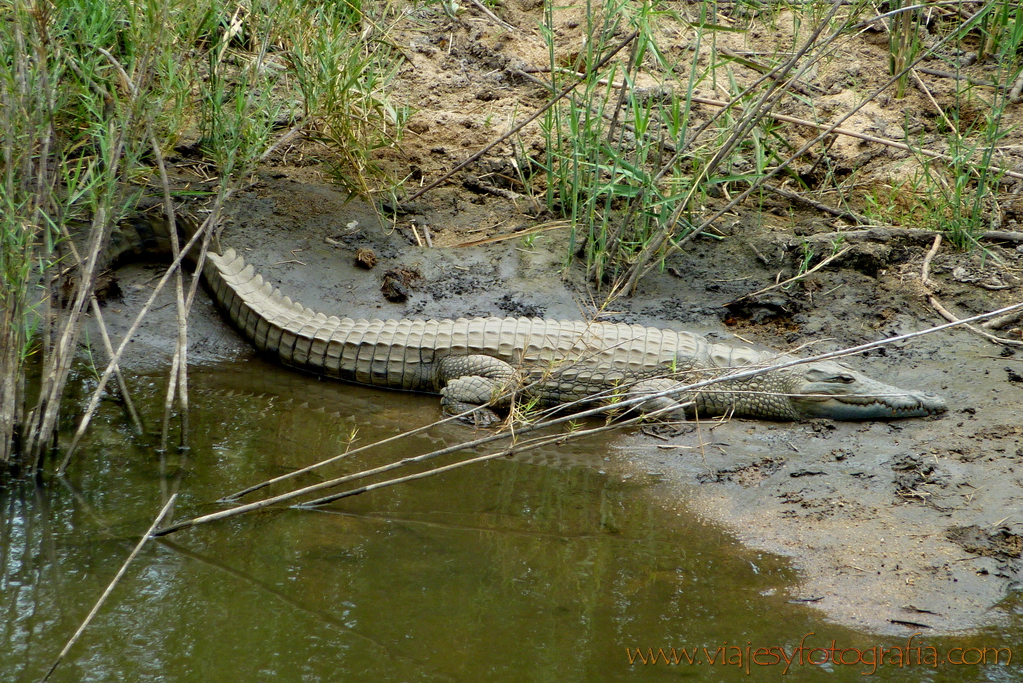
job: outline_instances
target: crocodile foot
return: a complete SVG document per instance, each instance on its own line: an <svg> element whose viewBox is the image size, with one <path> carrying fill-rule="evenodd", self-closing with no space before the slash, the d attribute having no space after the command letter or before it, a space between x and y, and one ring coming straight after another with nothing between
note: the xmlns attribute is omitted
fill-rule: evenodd
<svg viewBox="0 0 1023 683"><path fill-rule="evenodd" d="M444 396L441 401L445 413L452 415L460 415L469 411L473 411L460 417L459 420L467 424L478 427L488 427L501 421L501 419L496 412L487 407L460 401Z"/></svg>
<svg viewBox="0 0 1023 683"><path fill-rule="evenodd" d="M685 408L670 394L664 393L680 387L678 382L665 378L658 378L636 382L624 396L628 399L634 399L652 396L634 407L641 413L654 415L656 419L667 421L686 421Z"/></svg>

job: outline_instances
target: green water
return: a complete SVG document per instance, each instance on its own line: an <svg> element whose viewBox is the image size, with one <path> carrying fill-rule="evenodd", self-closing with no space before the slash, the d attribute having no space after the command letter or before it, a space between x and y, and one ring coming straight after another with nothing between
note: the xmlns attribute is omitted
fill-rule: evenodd
<svg viewBox="0 0 1023 683"><path fill-rule="evenodd" d="M656 477L622 477L607 440L589 440L549 449L528 460L499 460L352 498L321 511L286 510L252 514L178 533L146 548L50 681L726 681L779 679L785 667L766 655L751 663L752 649L796 646L859 648L902 646L906 639L874 636L827 624L811 609L788 598L798 576L783 560L742 549L725 533L656 503ZM133 444L115 403L105 403L88 442L63 481L6 481L0 490L0 681L38 681L90 609L172 490L179 491L176 520L219 509L211 500L339 452L354 428L360 445L437 418L437 400L317 381L257 362L192 374L192 448L187 457ZM885 665L874 676L881 681L1022 680L1016 661L1011 666ZM331 469L322 476L349 472L453 443L472 434L464 427L447 427ZM938 648L1001 646L1017 649L1022 617L1015 624L962 638L918 638L917 643ZM793 664L783 679L861 681L871 666ZM698 649L698 664L630 663L626 648ZM155 393L163 381L138 378L139 393ZM160 411L156 398L144 407L152 425Z"/></svg>

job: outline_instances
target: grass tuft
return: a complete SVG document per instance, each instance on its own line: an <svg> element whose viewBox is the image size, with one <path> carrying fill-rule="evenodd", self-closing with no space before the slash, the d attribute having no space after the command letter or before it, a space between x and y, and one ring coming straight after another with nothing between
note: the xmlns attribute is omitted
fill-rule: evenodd
<svg viewBox="0 0 1023 683"><path fill-rule="evenodd" d="M218 180L221 200L285 139L305 130L322 143L340 181L356 191L371 191L371 150L399 139L406 112L389 104L383 92L394 72L391 49L358 0L345 0L316 8L298 0L191 3L180 0L112 0L108 2L15 0L0 8L0 348L0 463L37 469L53 443L65 386L108 237L116 224L131 212L156 179L156 157L190 139ZM290 136L279 137L278 130L291 126Z"/></svg>

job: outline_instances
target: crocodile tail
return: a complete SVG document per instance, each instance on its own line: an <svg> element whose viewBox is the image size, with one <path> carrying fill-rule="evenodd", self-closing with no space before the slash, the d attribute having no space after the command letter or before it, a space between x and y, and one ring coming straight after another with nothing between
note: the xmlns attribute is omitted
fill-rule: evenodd
<svg viewBox="0 0 1023 683"><path fill-rule="evenodd" d="M112 267L131 260L159 257L165 258L172 253L169 225L164 214L152 215L141 213L135 213L120 222L112 231L103 259L104 267ZM198 224L188 216L178 215L175 220L179 236L179 243L182 247L198 230ZM198 248L193 248L186 257L194 261Z"/></svg>
<svg viewBox="0 0 1023 683"><path fill-rule="evenodd" d="M231 248L221 255L209 250L203 271L206 283L216 302L258 350L277 355L285 365L321 370L320 364L309 362L310 353L322 358L324 345L334 330L342 324L337 317L328 317L291 300L267 283ZM137 258L167 257L172 253L169 227L165 217L137 214L120 223L113 232L106 254L108 266ZM181 216L176 219L179 235L179 243L182 247L197 232L198 226L191 218ZM195 262L198 247L194 247L185 258Z"/></svg>
<svg viewBox="0 0 1023 683"><path fill-rule="evenodd" d="M335 332L348 330L356 323L348 319L342 320L334 316L327 316L290 299L266 281L231 248L221 255L210 252L204 268L206 282L217 303L258 350L276 356L283 364L340 377L339 358L332 363L326 359L327 347ZM341 334L342 339L347 339L348 334Z"/></svg>

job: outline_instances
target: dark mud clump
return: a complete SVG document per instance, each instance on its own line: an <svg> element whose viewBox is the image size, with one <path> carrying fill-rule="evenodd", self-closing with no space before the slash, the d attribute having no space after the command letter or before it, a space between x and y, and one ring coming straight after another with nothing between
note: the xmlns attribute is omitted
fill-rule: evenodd
<svg viewBox="0 0 1023 683"><path fill-rule="evenodd" d="M414 289L423 278L418 269L405 266L400 266L386 271L382 280L381 291L387 300L394 303L403 303L409 298L410 290Z"/></svg>

